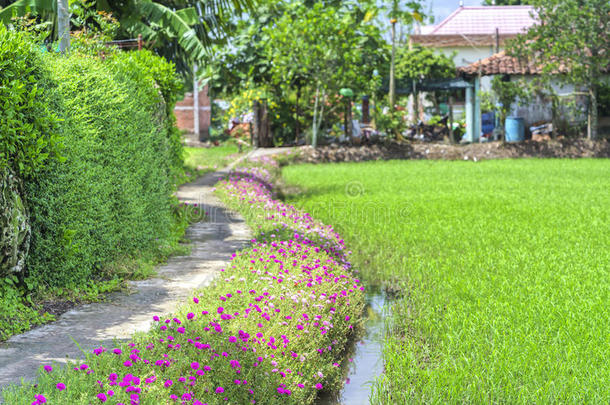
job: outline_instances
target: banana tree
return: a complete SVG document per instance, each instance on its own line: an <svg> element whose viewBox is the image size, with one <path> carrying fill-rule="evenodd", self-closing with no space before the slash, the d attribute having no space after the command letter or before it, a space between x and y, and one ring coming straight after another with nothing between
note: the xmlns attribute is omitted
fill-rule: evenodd
<svg viewBox="0 0 610 405"><path fill-rule="evenodd" d="M172 1L130 0L119 2L104 0L94 0L90 4L100 11L110 12L119 21L121 28L118 39L134 37L140 34L161 54L177 64L178 70L188 71L193 62L202 60L211 44L224 38L227 32L226 19L235 13L239 13L252 7L252 0L215 0L211 1L193 0ZM3 1L7 5L0 10L0 21L8 25L13 17L29 14L36 15L57 25L58 3L69 0L18 0L13 2ZM59 38L58 29L53 29L53 38ZM71 4L78 0L70 0Z"/></svg>

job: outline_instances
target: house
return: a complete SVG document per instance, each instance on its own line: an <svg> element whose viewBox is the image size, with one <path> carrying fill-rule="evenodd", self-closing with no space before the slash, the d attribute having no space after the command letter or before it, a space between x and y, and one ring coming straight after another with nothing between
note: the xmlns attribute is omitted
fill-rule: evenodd
<svg viewBox="0 0 610 405"><path fill-rule="evenodd" d="M585 125L588 108L588 94L586 88L577 88L573 85L564 83L560 76L570 74L567 65L560 64L553 73L553 77L547 85L558 98L555 106L549 97L542 94L537 95L535 100L530 100L522 105L515 102L511 107L509 115L523 118L526 127L539 122L552 122L559 133L568 134ZM483 79L495 76L500 76L509 81L517 79L525 83L530 82L543 72L543 64L517 58L502 51L466 66L458 67L458 76L474 84L470 101L473 114L467 118L468 140L476 140L480 129L480 122L474 118L480 117L480 91L482 87L478 85ZM598 117L600 134L607 132L608 119L603 114ZM606 81L610 83L610 69L606 69L605 74ZM468 127L473 128L471 133Z"/></svg>
<svg viewBox="0 0 610 405"><path fill-rule="evenodd" d="M438 25L420 27L409 39L410 44L415 44L436 49L448 56L452 55L456 67L466 66L492 55L504 49L507 40L527 31L535 23L534 6L461 6ZM481 89L490 90L490 79L486 78L481 83Z"/></svg>

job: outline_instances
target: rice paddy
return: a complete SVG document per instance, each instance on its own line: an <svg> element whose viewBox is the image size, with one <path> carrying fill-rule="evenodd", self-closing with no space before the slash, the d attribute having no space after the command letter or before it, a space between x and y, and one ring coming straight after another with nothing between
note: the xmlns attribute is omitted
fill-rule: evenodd
<svg viewBox="0 0 610 405"><path fill-rule="evenodd" d="M383 360L386 372L376 380L371 394L373 403L607 403L610 399L610 210L610 162L606 160L531 160L471 162L403 161L287 166L282 173L290 191L287 200L328 224L332 224L354 251L352 262L368 285L382 285L399 296L393 303L392 317L386 320Z"/></svg>

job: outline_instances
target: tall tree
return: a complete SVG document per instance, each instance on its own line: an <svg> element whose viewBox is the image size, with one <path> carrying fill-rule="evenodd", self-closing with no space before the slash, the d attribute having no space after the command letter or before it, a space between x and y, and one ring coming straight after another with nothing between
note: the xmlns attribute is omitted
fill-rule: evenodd
<svg viewBox="0 0 610 405"><path fill-rule="evenodd" d="M383 57L383 47L380 43L381 37L379 28L371 22L374 15L374 9L364 10L347 6L334 7L316 3L310 8L295 2L288 9L284 16L276 21L274 25L264 28L269 40L265 55L272 62L271 73L275 83L304 83L314 91L314 98L312 130L312 145L315 146L327 106L327 95L338 96L340 88L351 88L353 92L357 93L365 89L378 63Z"/></svg>
<svg viewBox="0 0 610 405"><path fill-rule="evenodd" d="M610 69L610 2L606 0L534 0L533 2L539 23L531 28L526 34L519 36L509 49L509 52L542 66L544 78L557 77L577 87L586 89L589 99L587 134L589 139L597 139L597 119L598 90L603 81L603 75ZM563 75L556 75L562 71L568 71Z"/></svg>

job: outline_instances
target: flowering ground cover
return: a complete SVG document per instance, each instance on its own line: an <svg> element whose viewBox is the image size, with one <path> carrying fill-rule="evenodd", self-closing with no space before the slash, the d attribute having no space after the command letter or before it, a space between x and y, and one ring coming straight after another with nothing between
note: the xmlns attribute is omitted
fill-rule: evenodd
<svg viewBox="0 0 610 405"><path fill-rule="evenodd" d="M259 167L241 168L217 188L221 197L246 215L250 223L261 230L261 238L254 239L250 248L237 252L212 286L199 291L172 316L164 318L155 317L150 332L137 335L129 342L96 348L84 361L64 367L48 365L41 370L37 383L11 387L2 392L8 404L190 404L235 404L312 403L320 391L337 389L342 383L341 363L347 344L358 328L364 305L363 287L351 274L344 243L338 234L303 212L273 199L270 188L271 174L259 161Z"/></svg>
<svg viewBox="0 0 610 405"><path fill-rule="evenodd" d="M316 218L336 226L354 252L351 259L366 284L381 283L397 294L387 326L384 354L384 372L373 391L373 403L608 403L610 399L610 333L610 192L609 160L536 160L532 159L477 162L396 161L349 164L287 166L282 172L288 188L297 186L302 190L287 199Z"/></svg>

